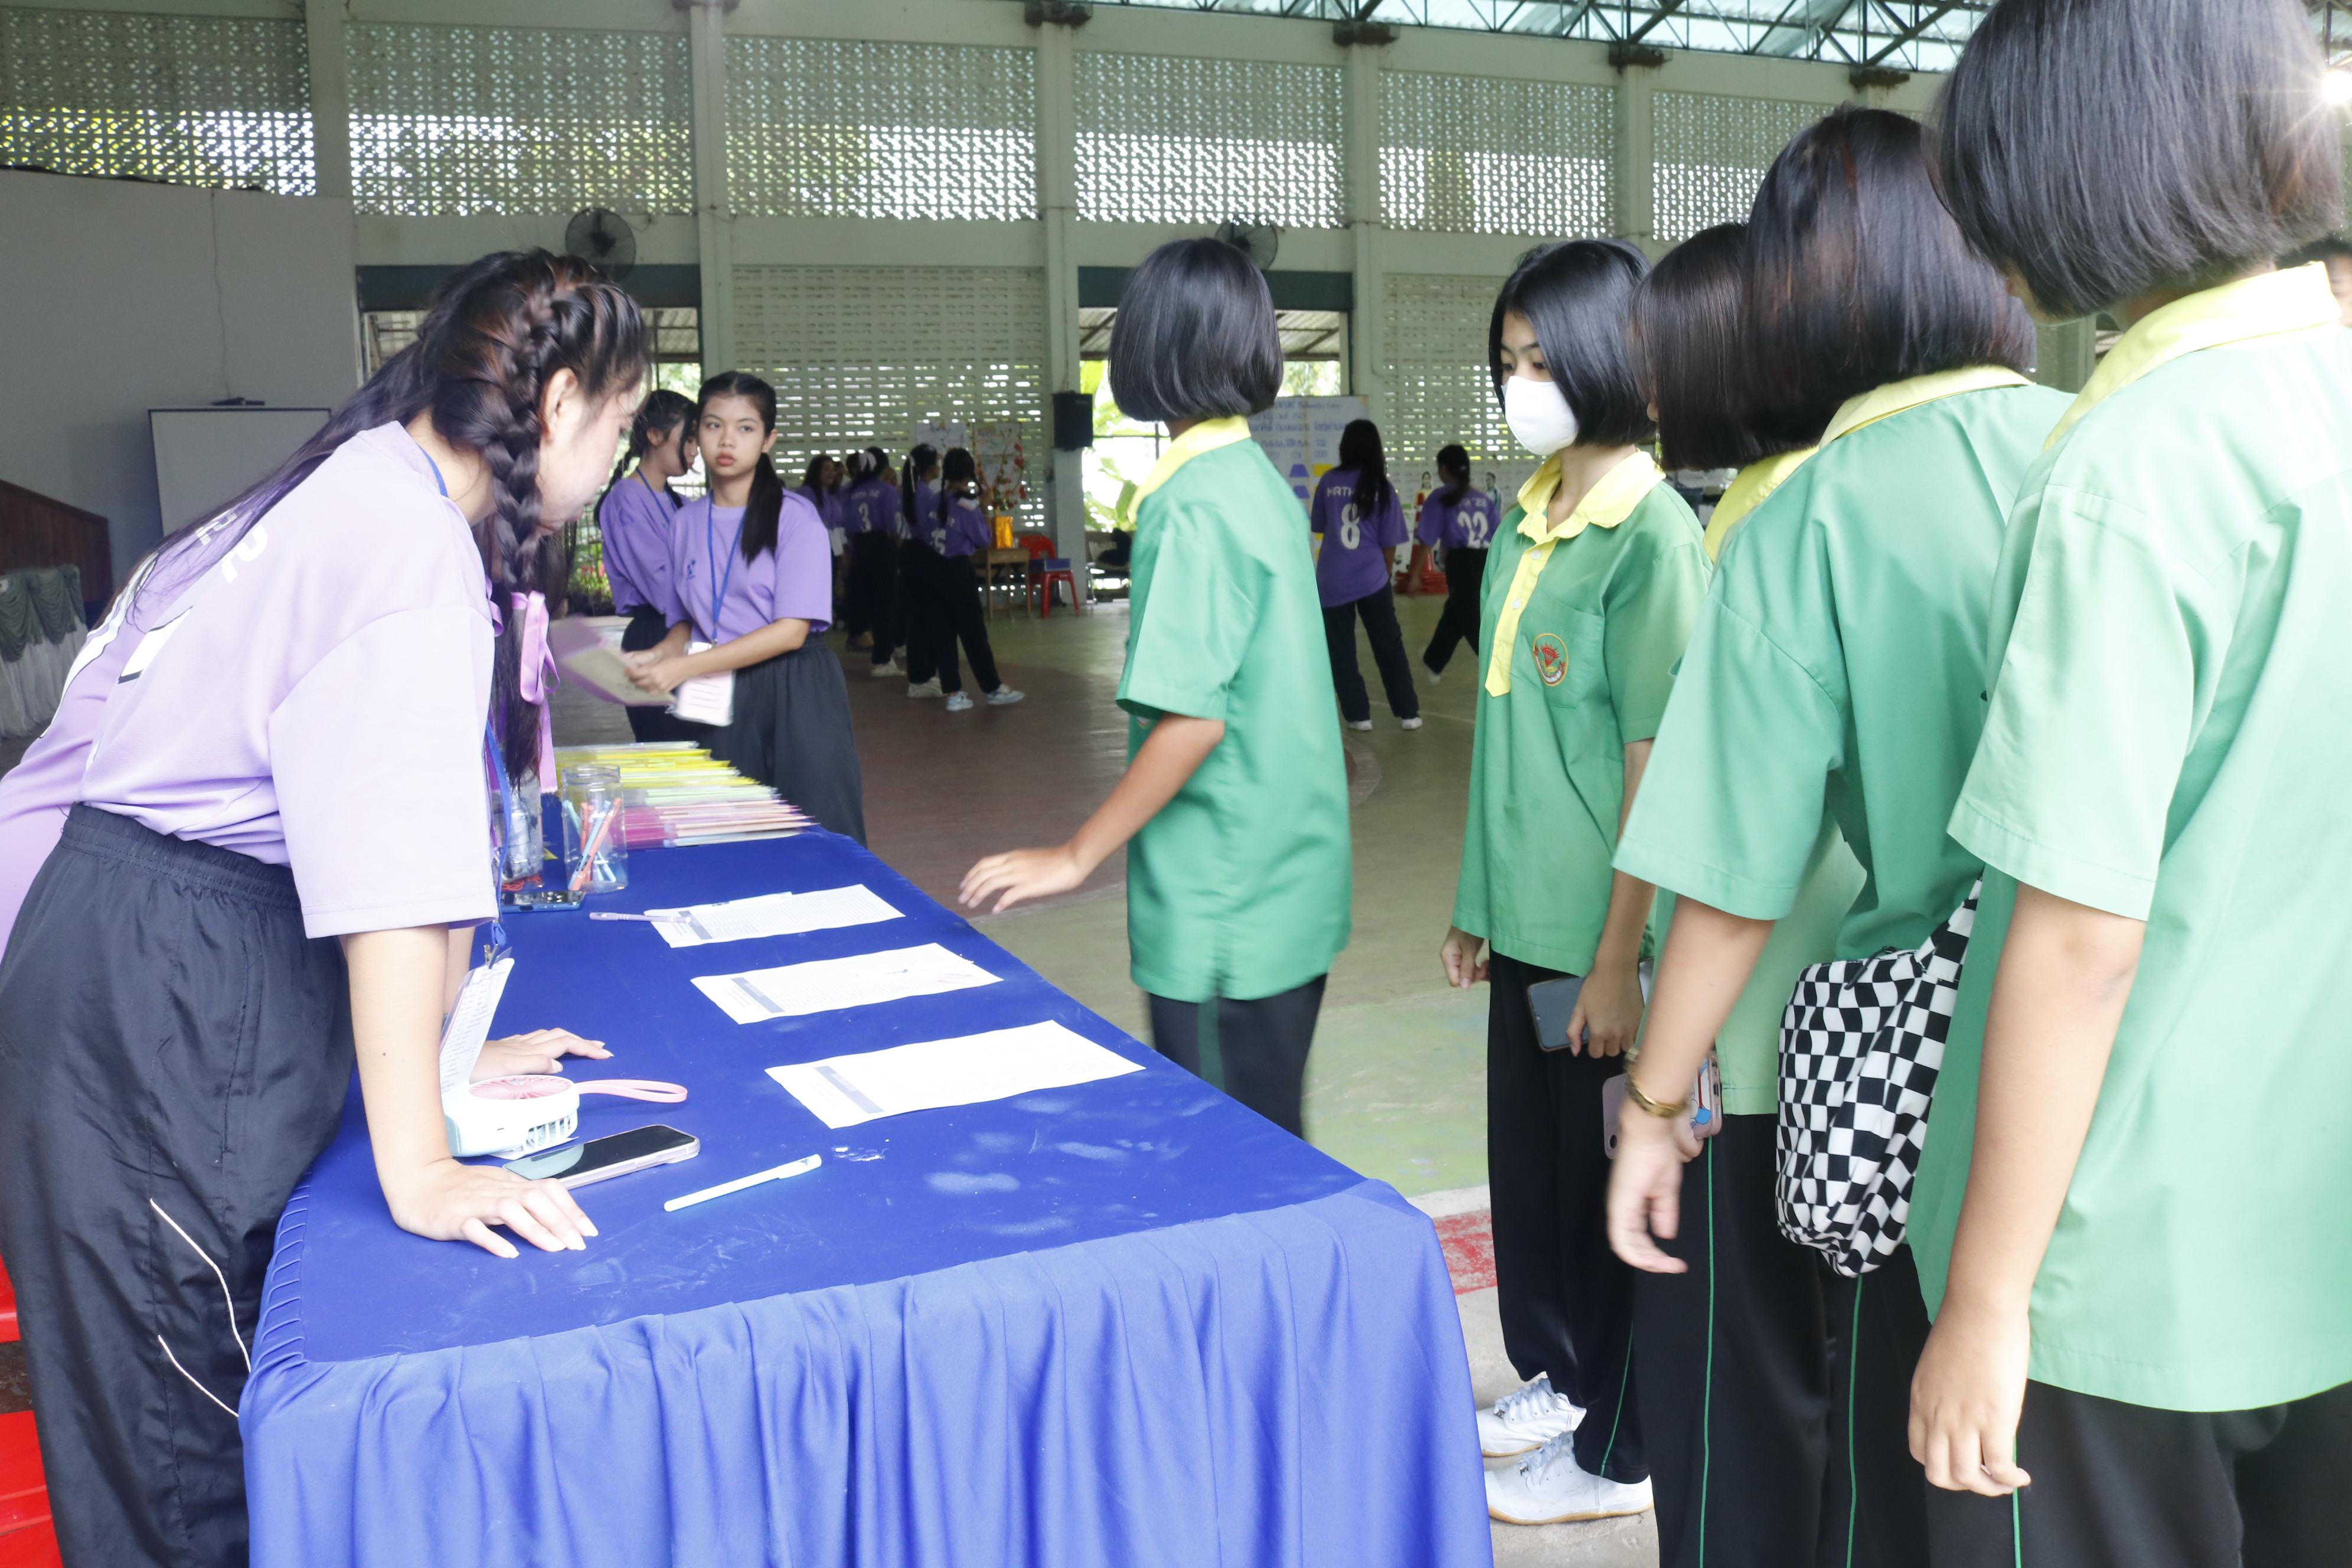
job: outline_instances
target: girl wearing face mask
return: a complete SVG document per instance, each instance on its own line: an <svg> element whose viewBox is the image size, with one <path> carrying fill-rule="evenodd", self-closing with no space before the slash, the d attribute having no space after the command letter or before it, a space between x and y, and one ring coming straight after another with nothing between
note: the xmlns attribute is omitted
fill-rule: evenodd
<svg viewBox="0 0 2352 1568"><path fill-rule="evenodd" d="M1490 369L1513 435L1543 462L1504 519L1488 557L1480 616L1481 679L1458 902L1440 957L1450 984L1489 980L1488 1131L1495 1248L1506 1349L1527 1385L1478 1417L1487 1455L1527 1454L1520 1466L1487 1474L1490 1510L1499 1520L1532 1523L1639 1512L1651 1505L1629 1351L1633 1280L1607 1244L1604 1085L1621 1073L1641 1023L1653 888L1610 867L1670 689L1671 675L1705 595L1708 571L1696 520L1640 446L1655 433L1626 352L1626 320L1647 264L1622 241L1572 241L1530 251L1503 288L1490 322ZM1583 979L1561 1050L1538 1047L1527 993L1532 984L1572 975Z"/></svg>
<svg viewBox="0 0 2352 1568"><path fill-rule="evenodd" d="M638 402L650 339L635 303L583 263L541 252L492 256L454 273L406 348L272 475L164 546L142 572L107 651L121 653L68 816L29 890L0 973L0 1140L11 1164L0 1192L0 1240L16 1287L63 1554L76 1563L242 1564L247 1544L236 1406L278 1220L295 1184L334 1132L355 1059L376 1167L392 1219L412 1233L517 1256L498 1226L544 1249L579 1248L595 1230L563 1188L450 1157L437 1079L438 1040L466 930L496 913L490 780L530 770L540 754L543 594L559 577L558 531L595 496Z"/></svg>

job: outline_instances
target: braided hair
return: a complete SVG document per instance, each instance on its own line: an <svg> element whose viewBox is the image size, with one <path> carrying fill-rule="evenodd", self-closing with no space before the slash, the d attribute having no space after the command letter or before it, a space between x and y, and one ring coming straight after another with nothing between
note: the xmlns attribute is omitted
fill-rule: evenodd
<svg viewBox="0 0 2352 1568"><path fill-rule="evenodd" d="M336 410L320 430L264 479L159 548L154 560L200 571L236 545L253 526L348 440L370 429L429 415L433 430L451 447L478 455L491 476L492 510L471 527L501 623L495 658L491 707L509 773L519 775L537 765L538 714L520 694L521 616L509 612L512 594L561 590L563 552L555 530L542 527L538 469L544 432L541 407L547 384L559 371L571 371L592 401L639 383L650 363L651 335L635 301L590 264L573 258L535 250L493 253L453 272L440 285L412 344L399 352ZM149 572L141 592L152 592L163 573Z"/></svg>
<svg viewBox="0 0 2352 1568"><path fill-rule="evenodd" d="M784 489L769 454L763 451L757 458L740 535L741 557L748 563L777 544ZM779 405L773 386L763 379L745 372L730 371L706 380L700 390L698 410L707 410L715 397L734 396L749 400L760 414L764 432L774 431ZM817 488L823 456L810 460L808 484Z"/></svg>

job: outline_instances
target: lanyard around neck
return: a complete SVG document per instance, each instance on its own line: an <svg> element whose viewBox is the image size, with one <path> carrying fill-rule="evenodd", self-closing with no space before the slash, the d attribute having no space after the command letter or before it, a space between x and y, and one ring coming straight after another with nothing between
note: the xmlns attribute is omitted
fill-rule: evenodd
<svg viewBox="0 0 2352 1568"><path fill-rule="evenodd" d="M743 528L748 525L748 506L726 556L726 571L723 576L719 574L715 542L715 500L706 498L706 567L717 584L711 601L710 639L715 643L719 640L719 618L726 592L739 554Z"/></svg>

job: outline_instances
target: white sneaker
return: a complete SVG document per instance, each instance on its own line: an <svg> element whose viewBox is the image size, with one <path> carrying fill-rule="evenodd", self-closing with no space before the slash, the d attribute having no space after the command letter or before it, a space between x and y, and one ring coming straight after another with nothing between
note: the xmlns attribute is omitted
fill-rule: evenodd
<svg viewBox="0 0 2352 1568"><path fill-rule="evenodd" d="M961 712L971 710L975 705L969 694L961 691L946 696L945 708L948 712Z"/></svg>
<svg viewBox="0 0 2352 1568"><path fill-rule="evenodd" d="M1401 722L1401 728L1405 731L1415 731L1423 727L1423 720L1418 716L1403 719Z"/></svg>
<svg viewBox="0 0 2352 1568"><path fill-rule="evenodd" d="M888 662L870 667L869 675L875 679L904 678L907 672L903 665L894 658Z"/></svg>
<svg viewBox="0 0 2352 1568"><path fill-rule="evenodd" d="M1531 1452L1556 1436L1574 1431L1584 1414L1570 1400L1554 1391L1546 1373L1542 1374L1476 1414L1483 1456L1491 1458L1511 1457Z"/></svg>
<svg viewBox="0 0 2352 1568"><path fill-rule="evenodd" d="M1424 664L1423 668L1425 679L1433 685L1441 681L1441 673L1430 668Z"/></svg>
<svg viewBox="0 0 2352 1568"><path fill-rule="evenodd" d="M1538 1525L1635 1515L1653 1508L1652 1484L1646 1479L1636 1483L1618 1483L1582 1471L1573 1454L1571 1434L1562 1433L1512 1466L1485 1473L1490 1518L1516 1524Z"/></svg>
<svg viewBox="0 0 2352 1568"><path fill-rule="evenodd" d="M1369 719L1364 721L1345 721L1346 727L1352 731L1368 731L1373 728L1372 722Z"/></svg>
<svg viewBox="0 0 2352 1568"><path fill-rule="evenodd" d="M991 706L1008 706L1021 702L1024 698L1024 693L1008 687L1001 686L995 689L986 694L986 703Z"/></svg>
<svg viewBox="0 0 2352 1568"><path fill-rule="evenodd" d="M935 677L922 682L909 682L906 695L910 699L924 699L938 698L943 695L943 690L939 678Z"/></svg>

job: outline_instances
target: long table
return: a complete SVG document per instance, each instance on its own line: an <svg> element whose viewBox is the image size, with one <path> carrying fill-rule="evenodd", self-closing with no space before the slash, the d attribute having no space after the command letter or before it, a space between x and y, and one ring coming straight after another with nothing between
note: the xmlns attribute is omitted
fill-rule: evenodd
<svg viewBox="0 0 2352 1568"><path fill-rule="evenodd" d="M1431 1223L1393 1194L1282 1132L1085 1009L849 840L815 831L791 839L635 855L632 887L597 907L638 910L864 882L904 914L869 926L672 951L648 925L543 913L509 920L517 963L496 1032L562 1025L605 1039L617 1056L572 1073L677 1080L691 1097L675 1107L583 1097L582 1137L665 1121L700 1138L700 1158L582 1189L600 1234L584 1250L503 1259L399 1232L380 1200L355 1091L340 1135L297 1193L282 1221L241 1411L257 1568L630 1568L807 1564L914 1568L1465 1565L1491 1561L1470 1388L1454 1298ZM1050 1019L1144 1066L1110 1080L831 1131L766 1076L768 1067ZM998 977L984 988L740 1026L689 984L690 977L923 943L938 941ZM814 1152L819 1171L673 1213L663 1199Z"/></svg>

